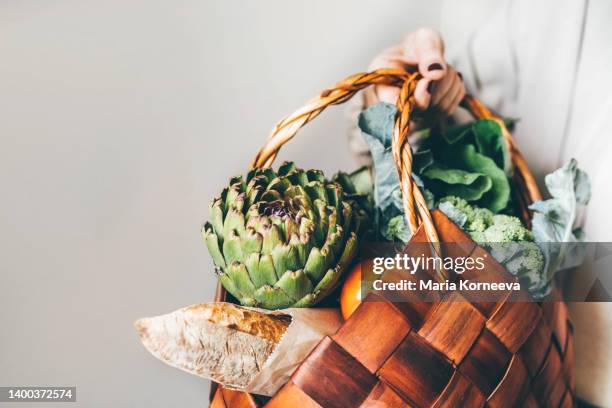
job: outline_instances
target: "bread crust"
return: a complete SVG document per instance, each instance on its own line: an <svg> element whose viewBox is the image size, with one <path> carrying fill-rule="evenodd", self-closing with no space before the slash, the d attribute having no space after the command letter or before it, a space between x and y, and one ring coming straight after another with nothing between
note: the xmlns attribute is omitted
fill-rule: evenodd
<svg viewBox="0 0 612 408"><path fill-rule="evenodd" d="M278 344L291 321L291 317L283 314L268 314L238 306L233 304L232 303L210 303L191 306L185 309L196 312L199 312L212 323L217 324L255 336L259 337L272 342Z"/></svg>
<svg viewBox="0 0 612 408"><path fill-rule="evenodd" d="M227 303L206 303L187 307L165 315L137 320L135 325L143 344L153 355L172 366L196 375L211 379L231 388L241 389L247 386L260 371L281 340L291 321L291 316L280 314L269 314Z"/></svg>

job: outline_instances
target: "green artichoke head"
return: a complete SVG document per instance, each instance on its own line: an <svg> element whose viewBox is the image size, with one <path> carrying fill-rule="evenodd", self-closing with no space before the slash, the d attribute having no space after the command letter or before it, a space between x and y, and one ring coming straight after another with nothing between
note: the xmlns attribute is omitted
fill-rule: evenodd
<svg viewBox="0 0 612 408"><path fill-rule="evenodd" d="M230 179L230 184L210 205L210 221L203 226L203 237L213 259L219 279L225 289L244 305L272 309L313 306L336 287L340 277L355 256L359 230L366 224L367 214L357 201L355 191L346 192L342 185L354 190L349 177L343 175L335 181L326 180L321 170L301 170L292 163L287 162L280 166L277 172L269 168L250 171L245 181L241 176Z"/></svg>

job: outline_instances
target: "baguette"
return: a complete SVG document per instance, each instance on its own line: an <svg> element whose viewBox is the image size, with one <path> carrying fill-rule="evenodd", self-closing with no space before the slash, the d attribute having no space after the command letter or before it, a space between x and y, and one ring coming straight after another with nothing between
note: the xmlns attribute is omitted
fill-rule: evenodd
<svg viewBox="0 0 612 408"><path fill-rule="evenodd" d="M165 315L137 320L135 325L144 346L156 357L172 366L196 375L213 380L229 388L242 389L260 372L263 366L280 342L291 321L291 316L282 314L268 314L227 303L218 302L190 306Z"/></svg>

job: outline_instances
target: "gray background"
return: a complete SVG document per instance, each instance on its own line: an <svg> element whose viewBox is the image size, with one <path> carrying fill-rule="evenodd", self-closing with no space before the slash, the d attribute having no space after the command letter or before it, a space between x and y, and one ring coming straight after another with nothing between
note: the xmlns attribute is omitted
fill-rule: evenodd
<svg viewBox="0 0 612 408"><path fill-rule="evenodd" d="M289 1L285 0L232 1L74 0L0 0L0 385L77 385L78 407L207 406L208 381L169 368L149 355L139 342L131 323L139 317L165 313L183 306L212 299L215 282L208 253L200 241L199 228L207 216L207 204L233 174L241 174L275 122L324 87L355 71L364 70L375 53L418 26L437 25L439 3L398 0ZM285 149L281 156L329 172L354 167L346 148L343 108L325 113Z"/></svg>

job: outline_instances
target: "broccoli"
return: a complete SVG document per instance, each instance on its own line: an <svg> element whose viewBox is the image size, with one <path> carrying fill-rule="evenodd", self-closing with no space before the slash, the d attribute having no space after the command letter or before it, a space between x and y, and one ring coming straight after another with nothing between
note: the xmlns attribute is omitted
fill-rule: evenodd
<svg viewBox="0 0 612 408"><path fill-rule="evenodd" d="M525 228L521 222L517 217L506 215L494 215L492 219L492 223L483 231L485 240L485 242L523 242L527 241L531 242L534 240L533 235L529 230Z"/></svg>
<svg viewBox="0 0 612 408"><path fill-rule="evenodd" d="M447 209L454 208L465 215L465 221L462 223L458 223L467 233L476 232L484 232L489 226L493 224L493 220L494 214L489 210L485 208L474 207L465 200L461 198L453 196L448 196L441 199L439 203L439 208L448 215ZM457 223L456 219L449 215L450 218Z"/></svg>
<svg viewBox="0 0 612 408"><path fill-rule="evenodd" d="M480 243L495 242L516 242L533 241L533 234L523 226L520 220L516 217L507 215L493 214L489 209L472 206L464 199L453 196L446 196L439 201L438 208L441 210L463 229L476 241Z"/></svg>
<svg viewBox="0 0 612 408"><path fill-rule="evenodd" d="M543 292L547 288L543 287L549 281L545 275L545 261L544 256L539 246L534 242L522 242L490 243L484 245L494 258L510 272L524 280L530 292Z"/></svg>
<svg viewBox="0 0 612 408"><path fill-rule="evenodd" d="M526 281L530 291L541 290L537 282L547 281L540 276L544 271L545 260L541 250L534 241L534 237L531 231L524 227L519 218L510 215L494 214L488 209L471 206L466 200L452 196L441 198L437 207L442 211L454 222L470 235L472 239L487 249L495 259L503 265L509 272L520 277Z"/></svg>
<svg viewBox="0 0 612 408"><path fill-rule="evenodd" d="M494 216L492 212L486 208L482 208L474 207L472 211L471 217L468 217L468 227L471 231L476 232L483 232L490 226L494 223Z"/></svg>

